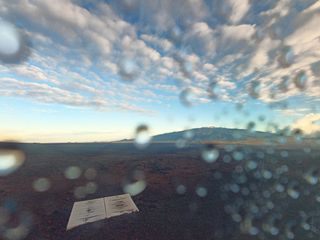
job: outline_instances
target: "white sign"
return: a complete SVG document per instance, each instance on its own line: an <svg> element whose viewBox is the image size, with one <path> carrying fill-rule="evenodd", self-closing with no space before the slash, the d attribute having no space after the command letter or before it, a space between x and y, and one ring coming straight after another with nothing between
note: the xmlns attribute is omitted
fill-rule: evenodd
<svg viewBox="0 0 320 240"><path fill-rule="evenodd" d="M119 195L102 198L85 201L75 202L73 206L69 220L67 226L67 230L77 227L77 226L92 222L98 221L103 219L121 215L123 214L137 212L139 211L137 207L129 194L122 194L124 195Z"/></svg>

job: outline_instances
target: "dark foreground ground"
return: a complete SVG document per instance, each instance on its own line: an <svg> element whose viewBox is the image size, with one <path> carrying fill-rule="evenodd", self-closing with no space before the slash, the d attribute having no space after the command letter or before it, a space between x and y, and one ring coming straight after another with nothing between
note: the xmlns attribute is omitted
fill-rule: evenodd
<svg viewBox="0 0 320 240"><path fill-rule="evenodd" d="M93 144L26 144L20 145L27 157L23 166L11 175L0 178L0 227L1 239L10 238L7 231L22 225L27 226L25 232L27 236L23 239L45 240L82 239L98 240L107 239L202 239L223 239L227 240L238 239L320 239L319 231L320 227L320 194L318 181L319 175L318 171L320 156L319 145L311 148L286 146L275 147L257 146L237 146L231 150L220 145L220 157L216 162L209 164L201 159L201 145L194 145L181 149L170 143L152 144L145 150L137 150L132 143ZM147 186L144 191L133 198L140 211L139 213L125 215L81 226L66 233L65 229L74 201L98 198L123 193L122 185L127 175L132 169L138 169L144 172ZM64 172L68 166L78 166L84 171L89 168L94 168L97 172L97 177L92 180L86 179L84 173L76 180L65 179ZM98 187L96 192L79 199L73 194L76 188L92 181L96 183ZM36 192L32 186L33 181L44 176L51 182L50 190L43 192ZM3 209L9 208L12 216L10 220L4 220ZM200 187L207 189L207 195L201 197L195 190ZM186 194L177 194L177 188L180 184L186 186ZM229 160L233 157L237 158L243 154L243 159Z"/></svg>

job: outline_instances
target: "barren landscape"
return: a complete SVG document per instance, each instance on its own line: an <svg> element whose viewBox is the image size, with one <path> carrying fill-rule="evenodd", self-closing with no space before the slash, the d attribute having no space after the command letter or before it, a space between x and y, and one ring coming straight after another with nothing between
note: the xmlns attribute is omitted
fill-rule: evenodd
<svg viewBox="0 0 320 240"><path fill-rule="evenodd" d="M262 157L261 152L265 152L269 147L244 145L234 146L237 151L244 153L244 160L226 162L225 155L233 155L220 144L219 148L220 154L218 160L212 163L205 162L201 157L202 144L194 144L182 149L177 149L173 143L156 143L143 150L136 149L132 143L89 143L85 144L22 144L18 146L26 153L26 160L23 166L11 175L0 178L0 197L2 206L10 203L16 216L7 223L8 228L18 227L20 213L27 213L31 220L28 234L25 239L173 239L259 239L262 233L269 239L279 239L291 230L296 236L303 234L306 239L318 239L317 226L318 218L306 219L310 225L310 230L303 229L301 223L311 212L315 214L319 209L316 199L318 193L317 186L306 183L303 173L307 173L309 168L317 166L316 162L319 158L319 152L314 148L307 154L301 149L286 150L290 158L280 157L285 145ZM66 231L67 222L74 202L119 194L123 193L123 181L132 169L143 171L147 185L143 192L132 197L141 212L121 216L81 226L71 231ZM52 185L46 192L36 192L31 184L38 178L47 178ZM98 188L92 193L81 196L75 195L75 189L88 183L93 181ZM82 175L76 179L66 179L64 172L70 166L78 166L82 171ZM290 197L291 181L298 183L294 188L300 194L298 199ZM88 180L83 173L88 169L95 169L97 173L95 178ZM265 224L265 220L279 229L279 233L268 233ZM257 213L260 214L253 222L243 224L247 217ZM274 186L279 183L285 188L282 192ZM253 161L258 164L255 169L248 167ZM229 210L238 206L238 215ZM259 230L259 234L251 229L254 224ZM275 216L276 220L269 220L271 216ZM183 185L185 191L178 190ZM282 167L288 170L281 173ZM200 187L206 192L197 191ZM301 216L301 212L305 212L305 217ZM257 210L252 210L254 206Z"/></svg>

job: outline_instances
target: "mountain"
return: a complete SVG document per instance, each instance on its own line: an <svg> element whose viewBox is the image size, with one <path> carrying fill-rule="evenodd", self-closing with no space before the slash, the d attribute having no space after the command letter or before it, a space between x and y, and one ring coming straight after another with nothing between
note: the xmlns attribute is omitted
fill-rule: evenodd
<svg viewBox="0 0 320 240"><path fill-rule="evenodd" d="M195 142L212 141L222 140L225 141L235 140L258 139L273 139L280 136L277 134L273 134L273 133L253 131L242 129L230 129L226 128L206 127L198 128L175 132L162 134L153 136L152 141L155 142L159 142L176 141L180 139L190 139Z"/></svg>

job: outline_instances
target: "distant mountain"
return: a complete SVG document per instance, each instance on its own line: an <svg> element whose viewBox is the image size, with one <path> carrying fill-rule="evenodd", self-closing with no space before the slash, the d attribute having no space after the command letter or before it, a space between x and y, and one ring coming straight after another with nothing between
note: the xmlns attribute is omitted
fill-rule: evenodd
<svg viewBox="0 0 320 240"><path fill-rule="evenodd" d="M273 133L253 131L242 129L230 129L226 128L206 127L198 128L175 132L162 134L153 136L152 141L155 142L159 142L176 141L180 139L189 139L196 142L213 141L221 140L226 141L234 140L259 139L273 139L279 136L278 134L273 134Z"/></svg>

